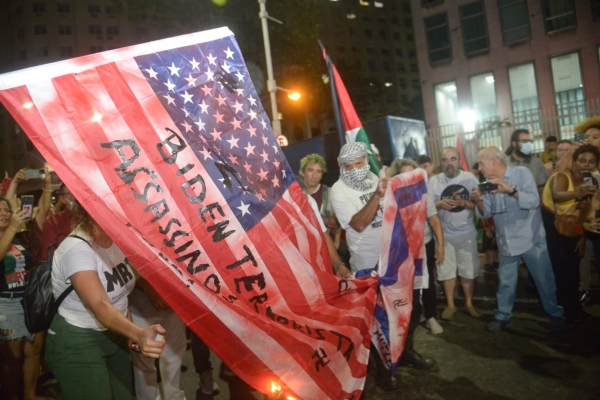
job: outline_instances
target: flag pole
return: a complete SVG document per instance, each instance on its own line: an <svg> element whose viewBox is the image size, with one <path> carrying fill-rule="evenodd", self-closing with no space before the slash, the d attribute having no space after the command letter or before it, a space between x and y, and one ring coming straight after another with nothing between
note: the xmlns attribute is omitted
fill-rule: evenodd
<svg viewBox="0 0 600 400"><path fill-rule="evenodd" d="M324 46L320 40L317 40L325 56L329 76L329 80L333 105L333 111L335 119L339 142L340 148L346 143L345 138L345 129L343 121L340 112L339 100L337 95L337 91L335 82L335 76L333 72L332 64Z"/></svg>

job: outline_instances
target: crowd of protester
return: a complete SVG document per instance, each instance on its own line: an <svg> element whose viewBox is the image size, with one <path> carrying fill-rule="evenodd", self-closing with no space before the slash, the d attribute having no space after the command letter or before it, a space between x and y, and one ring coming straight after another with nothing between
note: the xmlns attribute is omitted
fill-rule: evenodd
<svg viewBox="0 0 600 400"><path fill-rule="evenodd" d="M326 167L324 158L314 153L301 159L299 180L323 231L332 263L332 273L349 280L377 266L382 239L382 206L389 178L420 169L428 188L424 243L427 260L422 279L415 280L413 302L406 347L399 361L402 366L426 370L435 367L436 361L415 351L414 331L422 322L434 335L445 332L438 319L436 281L442 286L446 304L438 318L451 321L458 310L455 299L457 281L464 295L463 312L473 318L481 317L473 301L475 281L480 272L480 250L484 255L484 272L498 275L497 308L487 330L495 333L510 327L520 265L524 263L554 332L581 326L590 318L583 307L590 300L589 289L591 254L600 254L600 193L598 189L600 153L600 117L592 117L576 127L581 141L558 140L553 135L546 138L544 151L539 157L532 154L532 140L528 131L514 130L506 153L495 147L480 149L473 171L461 170L461 154L454 146L442 149L438 167L427 154L413 159L399 159L382 168L378 176L369 170L369 153L378 151L358 142L343 145L339 154L340 178L331 188L321 183ZM0 283L0 380L3 399L39 399L36 389L40 372L56 376L64 399L99 398L130 398L134 392L138 399L184 399L180 384L181 368L189 336L184 323L143 277L64 185L52 181L49 167L40 178L41 190L36 192L37 205L31 214L20 206L19 184L26 180L25 169L16 173L0 199L0 269L4 278ZM21 304L25 275L39 260L46 260L53 245L57 245L52 261L52 285L55 298L70 290L47 332L31 334L27 329ZM211 400L219 390L213 380L209 348L192 333L191 345L195 369L199 376L198 400ZM370 367L376 370L377 384L387 391L401 387L377 352L371 352ZM222 366L222 376L236 377L226 366ZM595 266L600 272L600 257L595 257Z"/></svg>

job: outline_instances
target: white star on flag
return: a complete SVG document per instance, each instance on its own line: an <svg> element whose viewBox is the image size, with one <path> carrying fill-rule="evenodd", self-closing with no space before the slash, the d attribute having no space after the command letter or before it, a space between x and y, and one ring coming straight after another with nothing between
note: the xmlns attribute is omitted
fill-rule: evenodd
<svg viewBox="0 0 600 400"><path fill-rule="evenodd" d="M204 93L205 97L206 96L210 95L212 89L210 88L209 88L206 84L202 86L201 89Z"/></svg>
<svg viewBox="0 0 600 400"><path fill-rule="evenodd" d="M236 75L236 76L240 82L244 82L244 76L241 74L240 73L238 70L235 75Z"/></svg>
<svg viewBox="0 0 600 400"><path fill-rule="evenodd" d="M175 104L175 99L173 98L168 94L167 95L163 95L163 97L167 99L168 103L168 105L173 104Z"/></svg>
<svg viewBox="0 0 600 400"><path fill-rule="evenodd" d="M204 156L204 159L205 161L210 158L211 159L212 159L212 155L211 157L209 150L208 152L208 149L203 149L203 150L199 152Z"/></svg>
<svg viewBox="0 0 600 400"><path fill-rule="evenodd" d="M192 126L187 123L188 122L184 120L184 122L179 124L182 125L185 129L186 133L192 130Z"/></svg>
<svg viewBox="0 0 600 400"><path fill-rule="evenodd" d="M178 72L181 68L176 67L173 61L172 65L167 67L170 70L171 76L175 75L179 77L179 73Z"/></svg>
<svg viewBox="0 0 600 400"><path fill-rule="evenodd" d="M249 117L250 115L251 120L252 120L257 118L257 114L258 113L254 112L251 108L248 113Z"/></svg>
<svg viewBox="0 0 600 400"><path fill-rule="evenodd" d="M238 157L232 156L234 155L231 155L227 156L227 157L233 165L238 165L239 163L237 161Z"/></svg>
<svg viewBox="0 0 600 400"><path fill-rule="evenodd" d="M234 108L236 113L239 112L243 112L243 105L236 100L234 105L233 105L230 107Z"/></svg>
<svg viewBox="0 0 600 400"><path fill-rule="evenodd" d="M197 122L194 123L197 125L198 125L198 130L200 131L204 129L205 125L205 123L199 118Z"/></svg>
<svg viewBox="0 0 600 400"><path fill-rule="evenodd" d="M215 99L218 101L219 105L219 106L224 105L226 105L226 99L223 97L222 97L220 93L219 93L217 97Z"/></svg>
<svg viewBox="0 0 600 400"><path fill-rule="evenodd" d="M223 122L225 121L223 120L224 114L221 114L217 111L213 116L215 117L216 121L216 123Z"/></svg>
<svg viewBox="0 0 600 400"><path fill-rule="evenodd" d="M191 72L187 78L183 78L188 82L188 86L193 87L191 86L195 87L196 86L195 81L198 79L193 77L192 78Z"/></svg>
<svg viewBox="0 0 600 400"><path fill-rule="evenodd" d="M263 149L262 153L259 155L263 158L263 162L268 162L268 155L264 149Z"/></svg>
<svg viewBox="0 0 600 400"><path fill-rule="evenodd" d="M241 121L240 121L236 118L235 118L231 121L230 121L233 125L233 129L241 129Z"/></svg>
<svg viewBox="0 0 600 400"><path fill-rule="evenodd" d="M180 109L185 113L186 118L187 117L190 117L190 115L189 111L185 108L185 106Z"/></svg>
<svg viewBox="0 0 600 400"><path fill-rule="evenodd" d="M257 136L256 133L256 128L254 128L254 127L250 125L247 129L250 133L251 137L256 136Z"/></svg>
<svg viewBox="0 0 600 400"><path fill-rule="evenodd" d="M207 110L208 110L209 105L206 104L204 99L203 99L201 104L198 104L198 106L202 109L201 113L206 113L208 114Z"/></svg>
<svg viewBox="0 0 600 400"><path fill-rule="evenodd" d="M224 51L226 54L226 58L230 58L233 59L233 53L234 55L233 50L232 52L228 46L227 50L224 50Z"/></svg>
<svg viewBox="0 0 600 400"><path fill-rule="evenodd" d="M223 62L222 68L228 73L230 73L230 70L231 66L230 66L225 62Z"/></svg>
<svg viewBox="0 0 600 400"><path fill-rule="evenodd" d="M220 140L222 133L215 128L213 128L213 132L210 133L211 137L212 135L215 141L218 139Z"/></svg>
<svg viewBox="0 0 600 400"><path fill-rule="evenodd" d="M252 168L252 164L250 164L246 161L245 165L244 166L245 169L247 173L252 173L251 168Z"/></svg>
<svg viewBox="0 0 600 400"><path fill-rule="evenodd" d="M242 216L244 216L246 214L252 214L249 212L249 208L250 204L244 204L242 200L241 202L241 206L239 207L235 207L238 209L241 211L242 211Z"/></svg>
<svg viewBox="0 0 600 400"><path fill-rule="evenodd" d="M235 138L233 137L230 139L225 140L230 144L230 148L232 149L235 148L239 148L237 142L238 144L239 138Z"/></svg>
<svg viewBox="0 0 600 400"><path fill-rule="evenodd" d="M272 145L271 147L273 148L275 153L278 153L279 151L279 149L277 145Z"/></svg>
<svg viewBox="0 0 600 400"><path fill-rule="evenodd" d="M262 136L263 143L266 147L268 143L268 138L266 136Z"/></svg>
<svg viewBox="0 0 600 400"><path fill-rule="evenodd" d="M251 154L255 155L254 154L254 148L257 146L252 146L249 142L247 146L247 147L243 148L246 150L247 154L247 156Z"/></svg>
<svg viewBox="0 0 600 400"><path fill-rule="evenodd" d="M145 71L149 74L151 78L156 79L157 79L158 81L157 76L158 73L153 70L151 66L149 69L145 69Z"/></svg>
<svg viewBox="0 0 600 400"><path fill-rule="evenodd" d="M273 186L275 187L279 187L279 180L276 175L271 181L272 183L273 181Z"/></svg>
<svg viewBox="0 0 600 400"><path fill-rule="evenodd" d="M217 57L212 56L212 53L208 53L210 54L207 57L207 58L210 64L215 65L217 64L215 62L216 58Z"/></svg>
<svg viewBox="0 0 600 400"><path fill-rule="evenodd" d="M248 99L251 104L252 105L256 106L256 98L255 100L251 94L249 97L248 95Z"/></svg>
<svg viewBox="0 0 600 400"><path fill-rule="evenodd" d="M263 129L266 129L267 128L267 124L265 120L264 122L264 118L261 118L260 124L261 123Z"/></svg>
<svg viewBox="0 0 600 400"><path fill-rule="evenodd" d="M243 88L239 88L235 89L235 90L238 95L238 96L242 96L243 98Z"/></svg>
<svg viewBox="0 0 600 400"><path fill-rule="evenodd" d="M168 79L168 82L163 82L167 87L169 91L175 91L172 89L174 89L176 85L172 83L170 79Z"/></svg>
<svg viewBox="0 0 600 400"><path fill-rule="evenodd" d="M188 94L187 90L183 93L185 94L180 94L184 99L184 104L188 102L194 103L192 101L193 96L192 94Z"/></svg>
<svg viewBox="0 0 600 400"><path fill-rule="evenodd" d="M196 69L199 70L199 65L200 63L196 61L194 57L193 57L191 62L190 60L190 62L192 66L192 70Z"/></svg>
<svg viewBox="0 0 600 400"><path fill-rule="evenodd" d="M213 81L214 79L214 74L210 69L210 67L206 73L208 82L209 81Z"/></svg>
<svg viewBox="0 0 600 400"><path fill-rule="evenodd" d="M261 178L260 181L268 179L267 178L267 176L268 172L263 170L264 169L260 168L260 171L257 175Z"/></svg>

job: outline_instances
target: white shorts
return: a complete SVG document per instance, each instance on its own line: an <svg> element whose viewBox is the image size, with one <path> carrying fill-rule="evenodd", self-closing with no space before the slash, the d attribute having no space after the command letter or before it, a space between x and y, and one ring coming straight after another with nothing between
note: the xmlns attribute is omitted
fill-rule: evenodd
<svg viewBox="0 0 600 400"><path fill-rule="evenodd" d="M438 280L443 281L453 279L459 276L468 279L474 279L478 275L479 269L479 257L477 245L477 232L473 231L459 236L445 237L444 249L445 255L443 264L438 266L437 270Z"/></svg>

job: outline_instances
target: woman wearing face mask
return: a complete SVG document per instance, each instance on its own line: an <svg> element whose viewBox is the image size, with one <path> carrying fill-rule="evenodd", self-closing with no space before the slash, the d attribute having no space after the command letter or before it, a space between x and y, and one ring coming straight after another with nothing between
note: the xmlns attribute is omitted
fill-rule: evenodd
<svg viewBox="0 0 600 400"><path fill-rule="evenodd" d="M585 216L590 206L590 200L599 185L596 179L591 177L584 177L585 173L589 173L597 168L600 153L596 147L591 145L582 145L572 155L572 168L563 172L558 172L553 175L546 186L542 198L542 203L544 207L544 213L553 213L555 218L561 215L571 215L578 217L581 212ZM579 302L579 259L583 254L585 240L584 236L574 237L566 236L558 231L553 221L549 224L549 218L544 218L548 244L548 251L552 262L557 288L557 301L564 309L564 315L567 320L576 325L582 323L586 316Z"/></svg>

